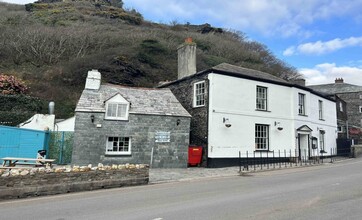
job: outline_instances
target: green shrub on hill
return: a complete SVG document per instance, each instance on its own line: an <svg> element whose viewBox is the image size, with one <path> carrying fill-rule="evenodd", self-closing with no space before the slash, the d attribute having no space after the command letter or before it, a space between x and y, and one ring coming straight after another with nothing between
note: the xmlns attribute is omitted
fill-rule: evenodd
<svg viewBox="0 0 362 220"><path fill-rule="evenodd" d="M0 125L15 126L28 119L37 113L46 113L47 109L47 103L46 103L38 98L34 97L27 96L20 94L15 95L0 95L0 104L1 108L0 113Z"/></svg>

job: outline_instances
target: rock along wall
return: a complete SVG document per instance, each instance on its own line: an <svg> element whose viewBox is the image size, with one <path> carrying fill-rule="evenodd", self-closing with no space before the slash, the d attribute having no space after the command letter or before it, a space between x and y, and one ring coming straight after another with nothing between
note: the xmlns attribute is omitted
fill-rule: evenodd
<svg viewBox="0 0 362 220"><path fill-rule="evenodd" d="M83 172L65 172L35 173L31 175L20 175L14 176L0 177L0 200L8 199L23 198L37 196L60 194L72 192L77 192L108 188L113 188L127 186L143 185L148 184L149 178L149 168L147 167L140 168L109 170L98 170Z"/></svg>

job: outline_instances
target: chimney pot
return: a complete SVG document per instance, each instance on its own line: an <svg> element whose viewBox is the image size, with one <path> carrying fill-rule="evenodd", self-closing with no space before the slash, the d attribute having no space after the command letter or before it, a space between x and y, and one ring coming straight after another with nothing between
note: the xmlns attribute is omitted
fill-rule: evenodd
<svg viewBox="0 0 362 220"><path fill-rule="evenodd" d="M336 78L335 81L335 83L344 83L344 82L343 78Z"/></svg>
<svg viewBox="0 0 362 220"><path fill-rule="evenodd" d="M189 37L185 39L185 43L192 43L193 41L192 42L192 37Z"/></svg>

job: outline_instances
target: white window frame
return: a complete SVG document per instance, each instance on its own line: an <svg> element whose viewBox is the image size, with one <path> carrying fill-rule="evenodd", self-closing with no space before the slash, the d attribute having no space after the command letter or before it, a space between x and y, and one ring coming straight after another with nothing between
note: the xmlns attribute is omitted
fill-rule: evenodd
<svg viewBox="0 0 362 220"><path fill-rule="evenodd" d="M266 111L268 110L268 88L266 87L261 86L257 86L256 89L256 108L257 110Z"/></svg>
<svg viewBox="0 0 362 220"><path fill-rule="evenodd" d="M319 142L320 150L324 150L323 151L325 150L325 132L324 130L320 130L319 133Z"/></svg>
<svg viewBox="0 0 362 220"><path fill-rule="evenodd" d="M337 132L339 133L343 133L344 131L344 127L342 126L337 126Z"/></svg>
<svg viewBox="0 0 362 220"><path fill-rule="evenodd" d="M106 150L105 154L108 155L131 155L131 137L124 137L108 136L106 140ZM127 150L123 150L120 148L127 148ZM117 144L116 145L116 146L113 145Z"/></svg>
<svg viewBox="0 0 362 220"><path fill-rule="evenodd" d="M339 102L339 108L340 112L343 112L344 111L343 107L343 103L341 102Z"/></svg>
<svg viewBox="0 0 362 220"><path fill-rule="evenodd" d="M269 132L269 125L261 124L255 124L255 150L258 151L268 151L269 149L269 137L270 139Z"/></svg>
<svg viewBox="0 0 362 220"><path fill-rule="evenodd" d="M206 95L205 86L205 81L202 81L194 83L193 88L194 95L193 98L193 107L200 107L205 106L205 93Z"/></svg>
<svg viewBox="0 0 362 220"><path fill-rule="evenodd" d="M302 93L298 93L298 114L301 115L305 116L306 115L306 111L305 104L306 98L305 100L306 95Z"/></svg>
<svg viewBox="0 0 362 220"><path fill-rule="evenodd" d="M129 102L124 99L120 94L118 94L107 101L106 100L105 119L112 120L128 120L129 114ZM112 113L111 115L108 113ZM111 109L114 108L114 110Z"/></svg>
<svg viewBox="0 0 362 220"><path fill-rule="evenodd" d="M322 100L318 100L318 106L319 116L319 120L323 120L324 115L323 108L323 101Z"/></svg>

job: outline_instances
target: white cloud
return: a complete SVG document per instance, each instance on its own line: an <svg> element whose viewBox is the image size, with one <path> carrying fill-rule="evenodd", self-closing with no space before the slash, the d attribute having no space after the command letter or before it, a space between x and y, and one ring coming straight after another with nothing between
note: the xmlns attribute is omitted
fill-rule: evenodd
<svg viewBox="0 0 362 220"><path fill-rule="evenodd" d="M298 35L303 37L310 36L311 31L304 29L304 25L312 24L317 21L348 15L352 19L356 19L360 14L359 10L362 6L362 0L350 0L346 1L342 0L321 0L315 1L295 0L291 1L279 0L260 0L256 1L244 0L230 0L226 1L222 0L200 0L196 1L184 0L160 0L156 1L140 0L123 0L126 6L135 8L145 15L147 19L151 19L158 21L168 22L172 20L177 20L181 22L188 21L194 23L196 20L200 23L208 23L222 27L235 29L247 32L251 30L267 35L274 35L286 37Z"/></svg>
<svg viewBox="0 0 362 220"><path fill-rule="evenodd" d="M284 56L289 56L297 54L310 54L319 55L333 52L344 48L356 46L362 46L362 37L352 37L344 39L337 38L329 41L321 42L323 41L310 42L298 45L297 47L293 46L287 48L283 53Z"/></svg>
<svg viewBox="0 0 362 220"><path fill-rule="evenodd" d="M295 48L296 47L292 46L290 47L289 47L285 50L283 51L283 55L286 56L290 56L294 54L295 54Z"/></svg>
<svg viewBox="0 0 362 220"><path fill-rule="evenodd" d="M334 83L335 78L343 78L345 83L353 84L362 86L362 68L357 67L345 66L338 66L334 63L323 63L319 64L312 68L305 68L299 69L299 72L305 76L307 85L325 84Z"/></svg>
<svg viewBox="0 0 362 220"><path fill-rule="evenodd" d="M355 46L362 46L362 37L352 37L345 39L341 39L337 38L326 42L319 41L312 43L307 43L299 45L297 49L300 53L307 54L323 54L331 52L348 47Z"/></svg>

